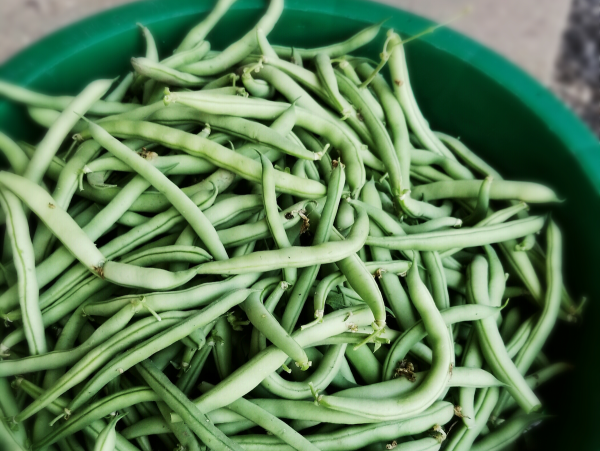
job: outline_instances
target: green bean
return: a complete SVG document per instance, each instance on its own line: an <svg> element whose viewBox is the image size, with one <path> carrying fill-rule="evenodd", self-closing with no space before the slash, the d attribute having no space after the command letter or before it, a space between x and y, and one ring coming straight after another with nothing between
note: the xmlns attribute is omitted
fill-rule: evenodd
<svg viewBox="0 0 600 451"><path fill-rule="evenodd" d="M40 302L40 308L44 309L42 313L46 327L77 307L90 296L101 290L113 292L114 288L107 282L94 276L90 276L49 306L47 301ZM152 248L133 253L124 257L121 261L141 266L150 266L156 263L174 261L185 261L197 264L210 259L210 255L202 249L184 246L160 246L161 240L153 243L158 246ZM14 321L21 318L21 311L14 311L4 315L7 320ZM132 303L136 297L131 297Z"/></svg>
<svg viewBox="0 0 600 451"><path fill-rule="evenodd" d="M6 215L6 231L9 236L18 279L19 302L22 314L23 327L31 355L42 354L47 352L46 340L42 320L42 316L38 302L39 290L35 274L35 261L33 248L27 223L27 218L20 201L13 193L5 189L0 189L0 204Z"/></svg>
<svg viewBox="0 0 600 451"><path fill-rule="evenodd" d="M274 58L278 58L276 53L268 41L265 32L260 28L256 28L256 34L258 45L262 55Z"/></svg>
<svg viewBox="0 0 600 451"><path fill-rule="evenodd" d="M308 369L311 365L305 352L294 339L290 337L277 321L261 302L260 296L260 292L254 292L240 306L246 313L253 326L275 345L277 346L294 360L297 366L304 370Z"/></svg>
<svg viewBox="0 0 600 451"><path fill-rule="evenodd" d="M462 360L462 365L465 367L480 369L483 365L484 362L475 329L471 329L466 345ZM463 424L468 428L475 426L475 408L474 404L475 396L475 389L472 387L461 387L459 391L459 404L461 408L462 420Z"/></svg>
<svg viewBox="0 0 600 451"><path fill-rule="evenodd" d="M489 264L489 280L488 289L490 304L495 307L501 307L506 285L506 276L501 262L492 246L486 244L484 248Z"/></svg>
<svg viewBox="0 0 600 451"><path fill-rule="evenodd" d="M368 384L374 384L381 381L382 367L373 354L370 348L366 346L355 348L346 348L345 355L348 361L363 380Z"/></svg>
<svg viewBox="0 0 600 451"><path fill-rule="evenodd" d="M529 203L545 203L558 202L559 200L554 191L540 184L528 182L520 182L500 180L496 180L491 184L489 196L490 200L518 200ZM418 186L412 191L415 198L429 201L452 198L453 199L477 199L480 188L484 182L476 180L453 180L455 181L437 182Z"/></svg>
<svg viewBox="0 0 600 451"><path fill-rule="evenodd" d="M359 140L353 138L343 126L343 122L326 115L315 114L303 108L296 107L297 125L319 135L325 136L332 146L339 150L343 162L346 166L347 177L352 193L356 195L366 180L362 160ZM215 114L222 114L250 118L271 120L280 115L283 110L289 108L289 104L258 99L231 98L231 96L207 96L200 92L193 93L174 93L167 100L181 103L199 110Z"/></svg>
<svg viewBox="0 0 600 451"><path fill-rule="evenodd" d="M294 48L278 46L272 46L279 57L288 58L292 56L294 51L304 59L311 59L320 53L325 54L332 58L335 58L344 55L365 45L372 41L378 34L384 21L372 25L360 31L345 41L324 47L311 49Z"/></svg>
<svg viewBox="0 0 600 451"><path fill-rule="evenodd" d="M545 218L541 216L532 216L526 219L511 221L505 224L499 224L474 228L467 228L456 230L434 232L425 234L416 234L399 237L367 237L366 244L390 249L403 250L442 251L457 247L469 247L507 241L522 236L539 231L544 226Z"/></svg>
<svg viewBox="0 0 600 451"><path fill-rule="evenodd" d="M475 322L479 342L484 356L487 362L491 367L495 376L500 380L508 385L507 390L517 400L524 411L529 412L539 409L540 403L537 397L527 385L516 366L508 356L496 325L495 318L485 318ZM486 305L490 304L488 292L487 274L488 264L484 257L477 255L467 269L467 298L470 303L476 303Z"/></svg>
<svg viewBox="0 0 600 451"><path fill-rule="evenodd" d="M554 221L550 221L547 232L548 247L546 269L546 278L548 285L542 311L538 320L516 357L515 362L516 367L522 375L526 374L530 367L541 350L556 322L561 303L562 289L562 237L560 231ZM503 393L497 406L494 412L499 412L506 401L509 393Z"/></svg>
<svg viewBox="0 0 600 451"><path fill-rule="evenodd" d="M21 175L24 173L29 162L29 158L19 146L15 142L2 132L0 132L0 150L7 160L11 168L16 174Z"/></svg>
<svg viewBox="0 0 600 451"><path fill-rule="evenodd" d="M463 220L451 217L444 217L440 218L432 219L423 223L415 225L408 225L402 222L400 225L407 234L413 234L433 232L438 230L452 227L453 228L460 228L463 224Z"/></svg>
<svg viewBox="0 0 600 451"><path fill-rule="evenodd" d="M290 243L282 223L279 217L277 207L277 202L275 190L275 180L274 169L270 161L263 155L261 155L262 171L263 201L265 209L267 222L271 233L279 249L292 247ZM297 272L295 268L284 268L283 272L285 280L290 284L295 283L297 276Z"/></svg>
<svg viewBox="0 0 600 451"><path fill-rule="evenodd" d="M196 435L207 445L212 449L219 450L242 449L224 434L205 416L200 417L199 413L193 403L174 385L169 380L150 360L142 361L136 368L143 378L150 386L162 399L167 405L183 418L185 422Z"/></svg>
<svg viewBox="0 0 600 451"><path fill-rule="evenodd" d="M451 216L452 208L452 204L447 201L443 202L439 207L426 202L422 202L411 197L411 190L405 190L399 198L399 203L402 210L404 212L410 217L415 218L421 218L432 219Z"/></svg>
<svg viewBox="0 0 600 451"><path fill-rule="evenodd" d="M22 389L23 392L34 398L38 397L43 391L41 388L22 378L19 378L15 381L18 388ZM103 420L99 419L94 421L83 429L85 435L95 440L106 424ZM120 434L117 431L116 438L116 450L121 451L139 451L138 448L133 445ZM47 406L47 410L54 415L59 415L69 402L64 398L57 398L57 400Z"/></svg>
<svg viewBox="0 0 600 451"><path fill-rule="evenodd" d="M549 415L534 413L526 414L518 413L512 417L501 425L493 432L487 435L481 440L474 444L471 450L476 451L488 451L504 449L508 445L517 439L527 429L550 417Z"/></svg>
<svg viewBox="0 0 600 451"><path fill-rule="evenodd" d="M364 99L364 101L368 103L369 107L380 121L385 123L386 121L385 115L382 106L369 89L361 89L360 92ZM344 60L339 62L338 69L351 81L356 85L361 85L361 80L356 71L348 61Z"/></svg>
<svg viewBox="0 0 600 451"><path fill-rule="evenodd" d="M358 88L351 81L341 74L336 74L337 79L343 92L360 112L363 119L373 139L374 145L389 175L389 179L392 190L392 199L398 203L402 192L402 185L407 183L402 180L401 168L398 156L390 138L383 124L375 115L361 94Z"/></svg>
<svg viewBox="0 0 600 451"><path fill-rule="evenodd" d="M0 175L0 182L22 199L45 223L61 240L67 242L66 248L93 272L97 272L105 258L96 248L83 231L76 225L71 217L63 210L56 206L53 199L43 189L38 187L24 178L3 171Z"/></svg>
<svg viewBox="0 0 600 451"><path fill-rule="evenodd" d="M383 380L390 380L393 376L394 369L397 362L405 358L406 354L420 341L427 336L428 332L426 330L423 322L419 321L413 326L405 331L396 341L389 352L384 365ZM481 318L486 318L498 313L499 309L487 306L483 306L461 305L462 306L451 307L440 312L443 320L447 326L461 321L472 321Z"/></svg>
<svg viewBox="0 0 600 451"><path fill-rule="evenodd" d="M469 166L477 172L485 176L490 176L497 180L502 180L501 175L494 169L475 154L460 140L440 132L434 132L435 135L444 143L448 146L450 150L454 153Z"/></svg>
<svg viewBox="0 0 600 451"><path fill-rule="evenodd" d="M80 412L72 416L68 421L64 423L39 442L33 444L33 450L37 450L42 449L52 444L58 440L66 436L74 433L82 429L90 424L94 421L108 415L112 412L136 404L134 403L153 401L159 400L159 397L152 391L144 387L136 387L104 398L89 405Z"/></svg>
<svg viewBox="0 0 600 451"><path fill-rule="evenodd" d="M295 157L310 160L318 160L320 155L309 151L291 141L270 127L238 117L226 117L199 111L189 107L176 105L159 111L149 117L150 121L158 122L164 124L176 124L194 122L202 122L210 124L211 128L224 131L248 140L255 142L260 142L278 149L287 154ZM88 135L82 134L85 138Z"/></svg>
<svg viewBox="0 0 600 451"><path fill-rule="evenodd" d="M489 420L492 410L498 399L499 391L497 387L492 387L480 391L478 399L479 406L475 416L473 425L468 429L463 424L449 439L448 450L462 450L466 451L471 449L474 441L484 428Z"/></svg>
<svg viewBox="0 0 600 451"><path fill-rule="evenodd" d="M251 181L260 181L260 163L253 161L219 145L203 138L171 128L141 121L132 122L126 121L120 121L101 124L110 134L121 137L132 136L142 137L157 142L174 149L181 150L191 155L201 157L218 166L238 174ZM325 195L325 187L319 183L298 180L289 174L278 172L276 180L276 186L279 191L301 196L307 198L317 198Z"/></svg>
<svg viewBox="0 0 600 451"><path fill-rule="evenodd" d="M134 81L134 73L130 72L124 76L116 87L105 96L105 101L110 102L121 102Z"/></svg>
<svg viewBox="0 0 600 451"><path fill-rule="evenodd" d="M47 369L61 368L75 362L87 353L110 338L124 328L136 312L140 310L143 304L139 302L132 303L126 306L112 317L96 330L92 336L77 348L52 352L39 356L32 356L21 359L9 360L0 361L0 373L3 377L13 375L22 374ZM82 310L75 313L82 316Z"/></svg>
<svg viewBox="0 0 600 451"><path fill-rule="evenodd" d="M177 217L177 212L174 208L133 229L122 236L117 238L101 248L102 252L113 258L127 252L131 249L132 244L140 244L149 240L153 237L162 232L161 226ZM40 287L45 286L70 264L74 260L73 254L64 248L56 252L36 268L36 276ZM40 303L44 304L54 295L54 299L63 294L87 273L85 267L78 265L63 275L53 286L40 296ZM121 214L122 209L127 207L128 203L122 204L120 197L108 211L112 214L101 216L95 226L100 226L100 231L116 216ZM7 310L13 308L18 302L16 287L5 292L0 298L0 304ZM58 208L49 208L51 201L43 205L43 198L49 199L48 194L41 194L32 200L39 201L41 210L46 214L59 212L61 217L64 213ZM200 192L194 197L198 200L206 201L206 192ZM72 219L67 215L69 224L72 224ZM99 254L94 245L94 255ZM34 186L25 189L38 190ZM64 232L62 226L59 231ZM182 220L180 216L176 221ZM78 229L80 236L82 230ZM30 193L38 191L26 191ZM133 194L128 192L127 196Z"/></svg>
<svg viewBox="0 0 600 451"><path fill-rule="evenodd" d="M213 172L217 167L199 158L188 155L170 155L166 156L154 156L147 161L159 168L171 168L168 175L179 175L177 174L191 175L204 174ZM83 170L86 174L105 171L110 171L133 172L133 169L115 157L105 157L107 158L98 159L86 165Z"/></svg>
<svg viewBox="0 0 600 451"><path fill-rule="evenodd" d="M205 18L197 25L189 31L174 52L175 54L183 52L196 46L201 41L203 41L216 24L225 14L229 8L236 0L218 0L215 4L213 8Z"/></svg>
<svg viewBox="0 0 600 451"><path fill-rule="evenodd" d="M492 184L492 177L486 177L482 183L479 192L476 205L474 209L463 221L465 226L470 226L480 222L485 219L488 214L490 195L491 188Z"/></svg>
<svg viewBox="0 0 600 451"><path fill-rule="evenodd" d="M244 71L241 77L242 82L249 94L255 97L260 98L268 99L272 98L275 94L275 88L271 85L269 85L266 81L258 79L258 80L253 78L250 71Z"/></svg>
<svg viewBox="0 0 600 451"><path fill-rule="evenodd" d="M29 115L33 121L45 128L50 128L55 121L59 118L61 113L59 111L42 108L32 107L28 107L28 111ZM70 131L75 134L80 133L87 128L87 124L82 119L78 120Z"/></svg>
<svg viewBox="0 0 600 451"><path fill-rule="evenodd" d="M326 407L339 410L359 411L361 415L373 418L389 418L402 419L421 411L430 406L444 388L450 376L450 339L445 324L424 284L419 277L417 266L413 265L407 274L407 282L412 300L423 319L424 324L434 346L434 358L431 369L425 381L414 391L402 399L401 404L395 399L376 402L351 398L340 398L335 396L321 395L317 398L318 402Z"/></svg>
<svg viewBox="0 0 600 451"><path fill-rule="evenodd" d="M40 182L48 167L52 158L56 153L66 134L71 130L78 120L78 114L83 114L97 101L107 92L113 82L112 80L98 80L88 85L62 112L56 121L49 129L45 136L38 145L36 151L23 174L24 177L36 183ZM14 90L10 90L14 95Z"/></svg>
<svg viewBox="0 0 600 451"><path fill-rule="evenodd" d="M95 444L94 451L112 451L115 449L116 441L116 432L115 428L116 424L124 415L114 415L110 421L104 429L100 433L97 439Z"/></svg>
<svg viewBox="0 0 600 451"><path fill-rule="evenodd" d="M88 352L64 375L56 383L51 389L47 390L37 399L18 414L14 419L18 422L23 421L43 408L69 389L84 380L106 362L115 354L141 339L158 332L180 322L190 316L194 312L170 312L161 316L162 321L157 321L153 317L137 321L133 327L129 327L114 335L106 341Z"/></svg>
<svg viewBox="0 0 600 451"><path fill-rule="evenodd" d="M227 253L218 238L215 229L192 201L180 191L178 187L169 180L159 171L125 146L115 139L101 127L91 122L89 128L93 137L118 158L122 160L145 178L158 190L165 195L173 205L190 224L215 258L220 259L228 259Z"/></svg>
<svg viewBox="0 0 600 451"><path fill-rule="evenodd" d="M277 283L274 289L264 302L264 308L269 314L265 313L265 317L268 318L273 315L274 310L286 291L290 287L287 282L282 281ZM253 356L267 347L266 342L266 337L257 327L253 327L250 344L249 356ZM270 287L267 284L271 285L271 280L267 279L262 279L263 283L259 289L263 287L267 288ZM261 294L261 301L265 293L265 289L263 288L263 292ZM280 278L276 278L278 282ZM271 322L270 318L267 322Z"/></svg>
<svg viewBox="0 0 600 451"><path fill-rule="evenodd" d="M211 79L199 77L185 73L161 63L145 58L139 57L131 59L131 63L137 73L150 79L167 84L171 86L176 86L188 88L201 87L206 85Z"/></svg>
<svg viewBox="0 0 600 451"><path fill-rule="evenodd" d="M325 53L317 53L314 58L315 69L322 88L327 94L331 102L335 105L335 109L339 111L345 119L352 113L344 108L347 102L342 99L336 78L336 74L333 69L329 55Z"/></svg>
<svg viewBox="0 0 600 451"><path fill-rule="evenodd" d="M372 311L375 319L373 326L375 330L373 337L378 336L383 330L386 324L386 312L383 298L375 280L371 275L358 255L354 253L346 257L337 261L336 263L338 267L347 280L351 288L357 292L359 296L369 307ZM368 224L368 219L365 212L359 210L359 215L351 233L347 236L349 241L354 231L354 227L358 226L361 216L365 217ZM331 235L338 240L342 238L338 233ZM354 348L359 347L365 343L361 343Z"/></svg>
<svg viewBox="0 0 600 451"><path fill-rule="evenodd" d="M303 451L313 451L318 449L284 422L278 418L254 403L243 398L240 398L226 407L231 410L247 418L257 425L262 427L295 449ZM204 382L199 389L204 392L209 391L212 386Z"/></svg>
<svg viewBox="0 0 600 451"><path fill-rule="evenodd" d="M399 36L395 33L391 39L392 50L389 60L389 65L394 93L400 104L406 116L407 121L410 127L426 149L435 152L448 158L455 159L454 155L450 151L431 130L426 120L423 116L418 106L411 87L404 51L404 46Z"/></svg>
<svg viewBox="0 0 600 451"><path fill-rule="evenodd" d="M450 403L440 402L433 405L423 412L412 418L403 421L393 420L371 425L351 426L332 433L309 435L305 437L320 449L329 451L340 450L351 450L360 449L369 444L383 440L387 441L402 437L421 433L431 429L436 425L449 422L453 415L453 407ZM295 449L285 445L279 440L274 437L246 435L233 438L247 450L261 450L284 451Z"/></svg>
<svg viewBox="0 0 600 451"><path fill-rule="evenodd" d="M284 418L302 420L314 419L315 421L339 424L358 424L371 423L375 421L357 415L344 412L331 411L315 405L310 401L299 401L280 399L262 399L253 399L250 401L278 418Z"/></svg>
<svg viewBox="0 0 600 451"><path fill-rule="evenodd" d="M193 331L211 322L234 306L244 301L253 290L243 289L226 295L197 313L132 348L123 354L115 358L101 370L97 372L71 402L69 409L74 410L83 405L105 385L119 373L125 371L151 355L188 335Z"/></svg>
<svg viewBox="0 0 600 451"><path fill-rule="evenodd" d="M7 378L0 378L0 414L5 418L10 418L17 414L19 410L15 397L12 391L12 387ZM0 438L4 441L1 443L14 443L14 450L22 450L26 449L27 436L24 428L12 428L9 422L2 421L0 428Z"/></svg>
<svg viewBox="0 0 600 451"><path fill-rule="evenodd" d="M133 288L143 287L152 290L162 290L167 291L178 287L190 281L196 274L196 268L192 268L188 270L173 273L165 270L154 268L148 268L137 266L133 266L127 263L113 262L107 262L102 269L102 277L118 285Z"/></svg>
<svg viewBox="0 0 600 451"><path fill-rule="evenodd" d="M277 374L273 373L262 381L262 386L266 388L270 392L282 398L300 400L305 399L311 396L311 384L322 390L326 389L338 373L342 364L347 344L331 345L316 369L306 380L299 382L293 382L285 380Z"/></svg>
<svg viewBox="0 0 600 451"><path fill-rule="evenodd" d="M67 110L75 98L70 96L50 96L34 92L10 83L4 81L0 81L0 95L16 102L23 103L29 106L33 106L61 111ZM92 101L88 109L86 108L88 114L100 116L106 116L131 111L140 107L134 104L127 104L116 102L107 102L98 99L110 88L112 80L105 81L101 80L92 85L100 91L105 88L105 91L96 95L96 100ZM84 108L72 108L71 111L81 112L85 112ZM103 83L110 83L109 85L104 88ZM74 120L77 120L76 115Z"/></svg>
<svg viewBox="0 0 600 451"><path fill-rule="evenodd" d="M145 304L158 313L175 309L182 310L201 307L209 304L225 294L231 291L247 288L257 281L261 274L259 273L251 273L233 277L219 282L212 282L193 287L183 290L171 292L167 292L147 293L143 295ZM86 306L86 314L93 316L111 316L116 312L133 300L141 298L139 294L133 294L124 296L106 301L92 304Z"/></svg>
<svg viewBox="0 0 600 451"><path fill-rule="evenodd" d="M121 435L125 438L129 440L142 436L165 434L169 433L171 430L167 421L160 416L154 416L142 419L140 421L125 428L121 431Z"/></svg>
<svg viewBox="0 0 600 451"><path fill-rule="evenodd" d="M517 357L515 363L521 374L525 374L533 362L534 358L541 350L555 324L560 307L562 291L562 239L560 231L558 227L554 221L550 221L547 231L547 240L548 244L546 270L546 278L548 286L545 297L543 310L526 343Z"/></svg>
<svg viewBox="0 0 600 451"><path fill-rule="evenodd" d="M159 59L158 52L154 38L148 28L139 23L137 25L143 36L146 44L146 58L152 61L158 61Z"/></svg>
<svg viewBox="0 0 600 451"><path fill-rule="evenodd" d="M218 74L226 70L246 58L258 45L256 31L259 27L267 35L272 29L281 14L283 10L283 0L271 0L266 13L259 21L252 30L248 31L240 40L232 44L213 58L202 61L185 66L183 70L192 74L201 76Z"/></svg>
<svg viewBox="0 0 600 451"><path fill-rule="evenodd" d="M163 418L167 423L169 428L175 436L178 442L181 447L191 451L200 451L200 444L194 434L185 423L173 423L169 422L171 410L165 402L162 401L157 403L160 412Z"/></svg>
<svg viewBox="0 0 600 451"><path fill-rule="evenodd" d="M226 317L223 316L217 319L214 330L214 333L219 339L212 348L216 368L220 379L222 380L229 376L233 370L233 363L232 359L233 349L233 331Z"/></svg>
<svg viewBox="0 0 600 451"><path fill-rule="evenodd" d="M194 356L187 371L178 379L176 385L182 392L188 396L196 384L206 361L211 351L211 349L215 344L209 341L206 345L199 350Z"/></svg>
<svg viewBox="0 0 600 451"><path fill-rule="evenodd" d="M212 390L195 401L195 403L201 411L209 412L219 407L227 405L245 394L261 383L267 376L280 367L286 361L287 355L273 345L262 351L236 370L230 376L220 383ZM303 348L308 347L311 343L320 341L327 337L347 331L350 323L359 326L371 324L373 320L373 316L369 308L363 305L349 309L338 310L325 316L323 323L316 325L310 329L304 331L300 330L291 335ZM344 320L349 312L353 312L351 320Z"/></svg>
<svg viewBox="0 0 600 451"><path fill-rule="evenodd" d="M475 177L471 171L457 161L440 155L434 152L415 149L411 149L411 164L418 166L423 166L436 165L443 169L450 177L457 180L474 179Z"/></svg>
<svg viewBox="0 0 600 451"><path fill-rule="evenodd" d="M295 246L271 251L260 251L230 259L228 261L205 263L198 268L198 274L242 274L252 272L262 272L285 267L305 267L310 265L337 262L355 253L364 243L368 227L368 217L364 211L359 213L359 217L348 237L342 244L331 242L315 245L307 248Z"/></svg>

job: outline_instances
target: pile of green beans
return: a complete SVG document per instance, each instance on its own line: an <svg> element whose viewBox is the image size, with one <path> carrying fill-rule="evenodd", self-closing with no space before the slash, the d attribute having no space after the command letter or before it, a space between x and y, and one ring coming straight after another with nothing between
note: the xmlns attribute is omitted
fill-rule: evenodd
<svg viewBox="0 0 600 451"><path fill-rule="evenodd" d="M383 33L383 23L375 24L340 43L312 49L271 45L267 39L283 10L283 0L270 0L264 16L247 34L221 51L211 50L208 35L235 0L217 0L214 10L192 29L170 56L161 59L150 29L140 26L146 45L145 55L131 59L133 71L118 80L96 80L75 96L49 96L0 81L0 96L28 107L31 119L48 130L39 143L16 142L0 131L0 149L7 169L0 172L0 217L3 233L0 284L0 449L13 451L290 450L493 450L511 448L525 431L548 417L535 389L571 368L567 363L551 363L542 351L557 321L576 322L583 305L574 303L562 282L562 234L547 212L559 198L550 188L531 182L506 180L457 138L432 130L413 96L401 37L389 29L379 65L351 54ZM536 215L528 214L528 204L539 204Z"/></svg>

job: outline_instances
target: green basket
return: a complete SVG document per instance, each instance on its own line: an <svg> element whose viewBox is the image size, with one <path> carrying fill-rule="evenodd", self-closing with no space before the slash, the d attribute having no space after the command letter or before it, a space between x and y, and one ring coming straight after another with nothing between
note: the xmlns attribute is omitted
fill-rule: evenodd
<svg viewBox="0 0 600 451"><path fill-rule="evenodd" d="M406 45L411 79L418 102L433 128L459 137L507 178L542 182L556 190L566 201L554 208L553 215L564 231L566 282L574 297L587 296L590 300L580 325L559 325L545 349L551 357L576 364L574 372L539 390L546 411L558 417L525 435L528 449L600 450L600 434L596 434L599 420L600 392L597 381L600 327L593 325L594 318L600 320L596 279L600 274L600 238L595 235L600 222L600 145L592 133L555 97L525 73L485 47L449 29L440 29ZM143 54L143 42L135 23L139 21L150 28L164 56L212 6L213 0L150 0L113 9L70 26L36 43L0 67L0 78L51 93L75 93L93 79L119 76L130 69L129 58ZM273 43L306 47L320 46L344 39L369 24L388 18L385 26L411 36L432 24L423 18L376 3L345 0L286 0L285 12L268 39ZM237 39L252 27L264 10L265 0L239 0L208 38L213 48L220 49ZM41 132L28 118L24 109L6 102L0 102L0 129L17 138L32 142ZM377 59L385 39L383 31L374 42L359 51L361 55ZM527 303L522 297L514 302Z"/></svg>

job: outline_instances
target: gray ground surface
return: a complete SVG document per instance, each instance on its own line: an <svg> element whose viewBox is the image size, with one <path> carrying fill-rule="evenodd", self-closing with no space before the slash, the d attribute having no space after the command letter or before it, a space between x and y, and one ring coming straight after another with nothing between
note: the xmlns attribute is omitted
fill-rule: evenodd
<svg viewBox="0 0 600 451"><path fill-rule="evenodd" d="M554 90L592 129L600 137L600 0L574 0L572 6L558 59L556 64Z"/></svg>

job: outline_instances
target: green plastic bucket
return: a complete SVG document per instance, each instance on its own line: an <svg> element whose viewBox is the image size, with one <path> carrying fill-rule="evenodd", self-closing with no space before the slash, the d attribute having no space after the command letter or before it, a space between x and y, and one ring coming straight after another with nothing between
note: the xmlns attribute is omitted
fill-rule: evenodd
<svg viewBox="0 0 600 451"><path fill-rule="evenodd" d="M433 128L459 137L508 178L543 182L553 188L567 201L554 208L553 215L564 230L566 253L564 264L567 284L575 298L586 295L589 299L582 324L559 326L544 350L554 360L568 361L577 366L573 372L540 390L546 411L558 416L527 434L528 449L600 450L600 435L597 431L600 414L599 363L600 327L593 322L600 319L598 280L600 276L600 236L596 237L600 224L600 145L592 133L556 98L525 73L485 47L449 29L441 29L407 45L407 55L411 78L418 102ZM0 67L0 79L9 80L50 93L75 93L93 79L119 76L130 69L129 58L143 54L143 43L135 22L149 26L164 56L212 6L213 1L193 0L149 0L114 9L72 25L36 43ZM272 43L305 47L318 46L342 40L367 25L389 17L386 26L411 36L431 25L429 21L414 15L375 3L344 0L286 0L286 10L269 38ZM239 0L208 38L213 48L220 49L243 35L261 15L265 5L263 0ZM41 130L32 124L23 108L0 101L0 129L19 139L35 142ZM361 55L377 59L385 38L383 30L377 40L359 51Z"/></svg>

